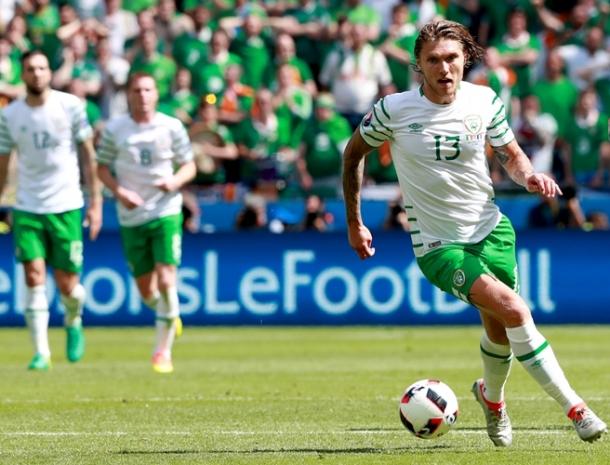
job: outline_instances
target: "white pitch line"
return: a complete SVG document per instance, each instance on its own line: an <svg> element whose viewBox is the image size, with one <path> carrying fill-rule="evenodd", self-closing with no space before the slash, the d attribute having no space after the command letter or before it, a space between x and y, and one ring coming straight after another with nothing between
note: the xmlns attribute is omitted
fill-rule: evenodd
<svg viewBox="0 0 610 465"><path fill-rule="evenodd" d="M194 432L184 431L162 431L140 432L108 431L91 432L65 431L32 431L0 432L0 436L13 437L76 437L80 436L97 437L109 437L126 436L135 437L158 436L184 436L203 435L207 436L211 435L230 436L285 436L302 435L315 436L319 435L370 436L407 435L407 431L403 431L398 430L368 430L304 431L256 431L234 430L203 430ZM566 434L568 431L554 430L542 430L538 431L528 431L527 434L537 436L549 436ZM487 435L486 430L462 430L458 429L453 431L449 434L456 435Z"/></svg>
<svg viewBox="0 0 610 465"><path fill-rule="evenodd" d="M221 397L175 397L123 398L87 398L63 399L59 401L51 401L39 399L4 399L0 400L0 405L5 404L45 404L66 403L70 404L105 403L111 402L118 403L160 403L169 402L173 403L186 402L264 402L271 403L300 401L301 402L369 402L373 401L386 402L399 402L400 398L378 396L370 398L358 398L315 397L299 396L275 398L265 398L246 396L223 396ZM538 402L543 401L554 402L552 398L540 396L513 396L506 399L510 402L512 401L527 402ZM591 402L605 402L610 401L610 396L587 396L587 400ZM459 401L475 401L471 396L458 396Z"/></svg>

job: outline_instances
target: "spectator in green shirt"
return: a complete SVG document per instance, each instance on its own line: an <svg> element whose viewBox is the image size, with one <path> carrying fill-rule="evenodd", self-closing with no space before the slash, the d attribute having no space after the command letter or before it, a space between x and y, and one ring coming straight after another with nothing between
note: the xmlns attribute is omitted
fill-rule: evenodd
<svg viewBox="0 0 610 465"><path fill-rule="evenodd" d="M219 122L218 118L217 97L213 94L208 94L202 98L198 110L198 119L190 126L189 133L192 142L195 162L197 166L197 173L194 183L201 188L216 188L227 181L225 169L225 164L237 159L238 153L231 131Z"/></svg>
<svg viewBox="0 0 610 465"><path fill-rule="evenodd" d="M158 41L156 33L152 30L145 30L140 33L139 37L141 49L140 53L136 56L130 70L130 74L140 72L152 75L156 82L159 94L159 99L164 100L169 98L171 88L177 69L177 67L173 59L158 52Z"/></svg>
<svg viewBox="0 0 610 465"><path fill-rule="evenodd" d="M229 52L230 38L227 32L224 29L220 28L214 31L211 36L210 45L207 55L202 57L195 65L192 71L194 92L198 95L203 95L209 93L218 94L223 92L226 86L225 80L225 76L227 69L230 65L239 65L243 62L236 54Z"/></svg>
<svg viewBox="0 0 610 465"><path fill-rule="evenodd" d="M21 68L20 61L13 56L12 51L12 45L6 36L0 36L0 106L4 106L11 101L24 93L25 88L21 78Z"/></svg>
<svg viewBox="0 0 610 465"><path fill-rule="evenodd" d="M5 35L11 43L13 47L12 54L15 59L19 60L22 54L32 49L32 44L30 40L27 36L27 24L23 17L16 15L8 23Z"/></svg>
<svg viewBox="0 0 610 465"><path fill-rule="evenodd" d="M71 37L63 53L63 62L60 67L53 75L53 87L60 89L65 89L73 79L80 79L84 84L87 97L94 98L98 96L101 88L101 73L95 60L88 56L88 45L87 40L82 33L77 33Z"/></svg>
<svg viewBox="0 0 610 465"><path fill-rule="evenodd" d="M381 30L382 19L380 14L372 7L362 2L362 0L345 0L331 13L337 22L345 19L352 24L360 24L365 26L367 40L373 42L378 40Z"/></svg>
<svg viewBox="0 0 610 465"><path fill-rule="evenodd" d="M286 65L290 68L292 77L292 82L297 85L303 85L312 96L317 93L317 87L308 64L303 60L296 56L295 51L296 51L294 39L288 33L279 33L276 38L275 43L275 54L272 61L266 70L264 80L268 88L273 90L277 88L277 73L280 66Z"/></svg>
<svg viewBox="0 0 610 465"><path fill-rule="evenodd" d="M225 86L219 96L220 121L229 126L232 130L236 128L247 118L253 103L255 92L250 86L244 85L241 81L242 67L238 64L229 64L226 69L224 79Z"/></svg>
<svg viewBox="0 0 610 465"><path fill-rule="evenodd" d="M381 34L379 50L385 54L392 77L392 80L398 92L401 92L409 89L413 72L410 65L414 54L414 48L417 31L413 23L410 22L409 11L407 6L403 2L393 6L391 22L386 32Z"/></svg>
<svg viewBox="0 0 610 465"><path fill-rule="evenodd" d="M542 45L538 37L530 33L527 29L527 21L525 13L521 10L513 10L508 17L508 31L497 46L498 51L501 57L501 63L506 66L510 67L516 74L516 84L513 89L516 96L520 98L530 93L533 77L533 67L538 58Z"/></svg>
<svg viewBox="0 0 610 465"><path fill-rule="evenodd" d="M331 46L332 42L328 39L328 30L330 23L330 15L327 9L319 2L315 0L298 0L298 4L288 9L279 25L276 17L274 19L274 26L279 32L283 32L288 34L294 38L296 49L296 55L307 63L314 75L318 74L322 63Z"/></svg>
<svg viewBox="0 0 610 465"><path fill-rule="evenodd" d="M249 14L244 20L243 26L234 40L231 45L231 50L241 58L244 68L248 71L243 75L244 83L258 90L262 86L265 71L271 62L271 56L269 42L270 39L263 33L263 23L258 14Z"/></svg>
<svg viewBox="0 0 610 465"><path fill-rule="evenodd" d="M191 75L187 68L179 68L177 72L172 92L169 99L159 103L159 111L163 112L179 119L184 125L190 125L197 111L199 100L195 94L191 91Z"/></svg>
<svg viewBox="0 0 610 465"><path fill-rule="evenodd" d="M295 172L296 149L300 140L291 131L290 120L278 117L273 106L273 94L267 89L260 89L256 95L250 118L245 119L239 128L239 135L236 139L242 163L241 170L242 181L249 185L253 190L269 199L277 199L281 192L286 190L293 181Z"/></svg>
<svg viewBox="0 0 610 465"><path fill-rule="evenodd" d="M598 111L597 106L597 97L593 89L585 89L579 95L575 113L566 135L568 144L566 152L566 179L567 183L597 188L610 187L610 144L608 140L608 116Z"/></svg>
<svg viewBox="0 0 610 465"><path fill-rule="evenodd" d="M305 131L299 150L299 157L296 165L298 170L301 187L305 192L317 195L323 198L336 198L340 195L341 185L340 181L343 151L352 133L349 122L335 111L335 102L331 94L321 93L316 99L314 116L310 121Z"/></svg>
<svg viewBox="0 0 610 465"><path fill-rule="evenodd" d="M567 79L563 72L564 66L563 60L556 49L551 49L548 52L545 64L545 74L542 79L535 83L532 89L532 93L538 97L542 112L552 114L556 120L558 128L557 133L559 138L564 138L567 130L572 120L572 111L576 103L578 95L578 91L574 83Z"/></svg>
<svg viewBox="0 0 610 465"><path fill-rule="evenodd" d="M31 4L32 8L26 15L27 30L30 38L36 47L43 47L46 36L51 35L55 35L56 31L60 25L60 19L59 10L57 6L49 0L32 0Z"/></svg>
<svg viewBox="0 0 610 465"><path fill-rule="evenodd" d="M194 26L192 18L188 15L176 11L176 4L175 0L157 0L155 20L155 29L158 35L159 41L163 43L163 50L172 50L172 45L176 38L184 34L193 30Z"/></svg>
<svg viewBox="0 0 610 465"><path fill-rule="evenodd" d="M27 33L29 38L34 46L42 51L48 57L52 69L56 69L61 60L60 56L61 52L61 42L55 33L61 24L59 9L54 3L49 0L32 0L31 4L31 10L28 11L25 17L27 25Z"/></svg>
<svg viewBox="0 0 610 465"><path fill-rule="evenodd" d="M194 26L192 31L186 31L174 39L172 47L172 55L178 66L184 67L193 73L199 63L206 60L207 54L213 31L210 25L211 17L210 10L204 6L202 4L190 12Z"/></svg>

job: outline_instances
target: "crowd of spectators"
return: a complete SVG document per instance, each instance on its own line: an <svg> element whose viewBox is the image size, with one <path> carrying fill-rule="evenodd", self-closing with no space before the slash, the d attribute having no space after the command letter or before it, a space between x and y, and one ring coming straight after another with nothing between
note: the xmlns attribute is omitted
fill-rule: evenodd
<svg viewBox="0 0 610 465"><path fill-rule="evenodd" d="M188 204L201 197L230 201L255 197L265 201L289 198L327 199L340 197L341 152L355 127L380 95L417 88L421 79L414 66L413 49L419 26L440 16L464 24L486 49L485 60L466 72L465 79L492 87L504 103L511 126L536 169L553 175L564 185L610 191L610 144L607 137L610 101L610 5L607 0L401 0L5 0L0 3L0 106L23 94L19 58L26 49L41 48L49 58L54 72L53 87L75 94L86 102L87 114L98 135L108 118L126 111L125 85L130 72L148 72L156 79L160 96L159 110L180 119L190 131L199 172L190 190ZM399 189L387 143L368 156L363 196L394 201ZM490 173L497 190L509 192L517 188L490 155ZM244 224L258 224L257 207L239 219ZM313 228L322 228L323 221L312 216Z"/></svg>

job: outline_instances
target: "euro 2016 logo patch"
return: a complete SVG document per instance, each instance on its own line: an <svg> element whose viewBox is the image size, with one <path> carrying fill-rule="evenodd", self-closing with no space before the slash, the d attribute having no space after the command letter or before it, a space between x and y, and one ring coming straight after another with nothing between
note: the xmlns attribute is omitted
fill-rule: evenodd
<svg viewBox="0 0 610 465"><path fill-rule="evenodd" d="M362 121L362 125L365 127L369 126L371 124L372 116L372 112L368 112L364 117Z"/></svg>
<svg viewBox="0 0 610 465"><path fill-rule="evenodd" d="M463 121L466 129L470 134L476 134L480 133L483 127L483 124L481 116L476 114L472 114L465 116Z"/></svg>
<svg viewBox="0 0 610 465"><path fill-rule="evenodd" d="M466 278L464 273L462 269L459 269L454 272L453 279L453 283L456 287L460 287L464 285L465 284Z"/></svg>

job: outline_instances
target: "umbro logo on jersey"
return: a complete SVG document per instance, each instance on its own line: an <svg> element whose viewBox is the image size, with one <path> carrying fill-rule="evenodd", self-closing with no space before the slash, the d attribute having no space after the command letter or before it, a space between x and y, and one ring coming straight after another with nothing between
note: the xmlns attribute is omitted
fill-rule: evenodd
<svg viewBox="0 0 610 465"><path fill-rule="evenodd" d="M417 132L421 132L423 128L423 125L419 123L413 123L406 126L411 130L409 131L413 133Z"/></svg>

